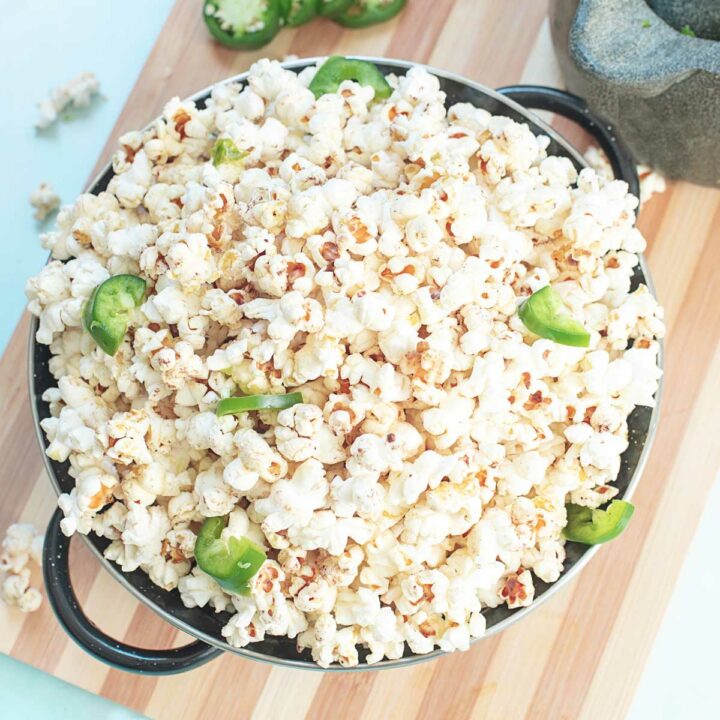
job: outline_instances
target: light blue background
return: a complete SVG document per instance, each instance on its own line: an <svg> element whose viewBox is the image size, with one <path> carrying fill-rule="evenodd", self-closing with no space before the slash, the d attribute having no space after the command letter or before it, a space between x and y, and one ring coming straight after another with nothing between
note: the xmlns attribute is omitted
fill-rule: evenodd
<svg viewBox="0 0 720 720"><path fill-rule="evenodd" d="M174 0L0 0L0 86L2 90L2 168L0 189L0 351L5 347L25 304L23 290L26 278L39 270L47 256L36 238L41 226L33 219L27 197L43 179L52 183L66 204L81 191L170 9ZM720 486L716 485L682 573L629 715L632 720L679 720L718 717L716 694L720 625L715 605L720 595L720 574L716 569L717 520L720 516ZM0 655L0 716L26 720L99 719L119 720L138 716ZM35 133L36 104L53 87L86 70L95 72L102 84L104 99L96 101L89 112L71 122L60 122L50 133Z"/></svg>
<svg viewBox="0 0 720 720"><path fill-rule="evenodd" d="M77 688L2 654L0 654L0 685L2 692L0 716L6 720L96 720L142 720L143 716Z"/></svg>
<svg viewBox="0 0 720 720"><path fill-rule="evenodd" d="M39 245L38 232L52 225L52 217L42 226L34 218L28 197L41 181L50 181L64 203L69 203L82 189L173 4L173 0L0 0L0 141L2 146L0 189L0 352L5 348L25 304L24 289L25 279L40 269L48 253ZM0 654L0 718L18 718L22 720L129 720L142 717ZM67 82L82 71L93 71L100 80L104 97L95 101L89 111L70 122L58 122L50 132L36 133L37 102L46 97L51 88Z"/></svg>
<svg viewBox="0 0 720 720"><path fill-rule="evenodd" d="M26 278L40 269L47 255L38 242L38 232L44 228L33 217L28 197L41 181L50 181L64 203L70 203L83 188L172 5L174 0L0 0L0 141L2 149L0 180L0 216L2 231L0 239L0 348L4 348L24 307L24 286ZM59 121L52 129L39 133L34 128L38 102L46 97L51 88L65 83L82 71L93 71L100 80L104 98L97 98L88 112L70 122ZM52 217L44 225L51 227Z"/></svg>

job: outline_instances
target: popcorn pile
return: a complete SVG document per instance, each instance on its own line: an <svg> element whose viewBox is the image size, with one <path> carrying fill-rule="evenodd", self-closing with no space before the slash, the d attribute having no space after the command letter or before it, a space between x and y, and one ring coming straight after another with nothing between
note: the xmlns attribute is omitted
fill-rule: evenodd
<svg viewBox="0 0 720 720"><path fill-rule="evenodd" d="M30 585L31 579L31 570L28 566L31 561L41 567L42 557L43 536L31 524L17 523L9 527L0 547L0 572L5 573L0 589L0 597L6 604L16 607L23 612L33 612L39 609L42 602L42 595L39 589Z"/></svg>
<svg viewBox="0 0 720 720"><path fill-rule="evenodd" d="M222 633L237 648L275 634L294 638L320 665L370 663L411 652L464 649L485 631L484 608L529 606L537 579L553 583L563 571L566 501L597 507L614 496L621 455L628 445L627 417L636 405L652 406L659 376L657 339L663 334L662 310L644 285L631 292L631 277L646 243L633 225L636 202L622 182L601 180L590 168L578 173L567 159L546 155L547 137L535 137L526 126L463 103L447 108L437 79L419 67L388 79L395 91L387 101L373 102L373 90L350 81L317 100L307 88L316 67L296 74L264 59L252 65L248 83L217 86L204 109L173 98L149 130L124 134L113 162L115 173L105 193L83 196L57 216L57 229L41 237L54 258L27 286L30 310L39 317L38 342L50 345L56 386L43 393L52 416L42 422L51 459L68 462L76 487L60 498L64 533L96 533L112 540L105 554L128 572L141 567L160 588L179 588L184 605L232 613ZM192 561L196 534L203 517L230 515L226 534L247 536L269 551L248 597L228 595ZM106 356L81 327L81 307L97 284L120 272L145 277L150 290L116 356ZM550 282L591 335L590 349L567 347L531 335L516 316L519 302ZM213 409L224 396L301 390L305 402L285 410L217 417ZM218 137L230 139L246 155L245 162L212 166L208 153Z"/></svg>

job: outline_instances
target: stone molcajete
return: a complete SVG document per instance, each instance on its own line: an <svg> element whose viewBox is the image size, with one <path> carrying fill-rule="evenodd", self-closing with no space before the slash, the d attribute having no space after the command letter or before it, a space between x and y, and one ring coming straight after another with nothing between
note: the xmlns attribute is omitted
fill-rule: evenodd
<svg viewBox="0 0 720 720"><path fill-rule="evenodd" d="M592 108L614 122L639 161L646 163L674 178L681 178L707 185L720 186L720 0L551 0L551 25L554 44L569 90L586 98Z"/></svg>

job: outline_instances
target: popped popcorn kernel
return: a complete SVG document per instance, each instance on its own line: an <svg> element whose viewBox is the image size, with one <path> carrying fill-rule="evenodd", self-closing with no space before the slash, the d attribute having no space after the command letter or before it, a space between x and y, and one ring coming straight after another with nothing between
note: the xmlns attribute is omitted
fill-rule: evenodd
<svg viewBox="0 0 720 720"><path fill-rule="evenodd" d="M0 585L0 598L8 605L26 613L38 610L42 602L42 592L31 584L31 568L33 564L39 568L42 564L43 535L37 531L33 525L26 523L16 523L8 527L0 548L0 571L3 575Z"/></svg>
<svg viewBox="0 0 720 720"><path fill-rule="evenodd" d="M55 191L50 183L46 182L41 182L39 186L31 193L29 200L31 205L35 209L34 218L42 222L60 206L60 198Z"/></svg>

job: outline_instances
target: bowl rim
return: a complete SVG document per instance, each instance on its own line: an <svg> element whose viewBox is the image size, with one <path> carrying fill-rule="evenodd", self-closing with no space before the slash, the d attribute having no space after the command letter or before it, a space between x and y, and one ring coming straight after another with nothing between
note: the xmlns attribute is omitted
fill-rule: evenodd
<svg viewBox="0 0 720 720"><path fill-rule="evenodd" d="M451 653L437 648L426 654L415 654L391 660L385 659L373 664L362 663L349 667L334 665L324 668L311 661L282 658L252 650L252 645L241 648L234 647L180 619L158 606L140 590L130 583L121 569L105 557L87 535L81 535L83 541L105 570L140 602L177 629L212 646L244 658L276 666L323 672L360 672L405 667L445 656ZM414 67L419 67L440 78L456 82L488 96L516 111L536 126L557 143L582 167L589 167L584 158L566 139L534 112L489 87L460 75L425 64L399 59L360 55L346 55L352 58L391 67L402 74ZM471 639L471 646L506 629L539 607L578 576L602 546L598 545L588 547L573 565L565 571L527 606L515 610L511 615L488 627L482 637ZM45 469L57 496L62 493L51 459L45 453L45 436L41 427L34 381L38 318L32 315L28 343L28 386L34 429L40 447ZM644 443L622 499L628 500L632 497L646 465L657 433L664 378L664 373L659 381ZM246 82L250 69L211 84L186 97L183 101L205 100L216 87L236 82ZM328 56L315 56L280 63L285 69L298 70L314 65L324 60ZM639 253L639 266L644 278L644 283L653 296L657 297L654 285L644 253ZM111 158L87 184L83 192L91 192L113 168ZM663 340L658 340L657 366L662 370L664 366ZM159 115L144 127L143 131L151 127Z"/></svg>

